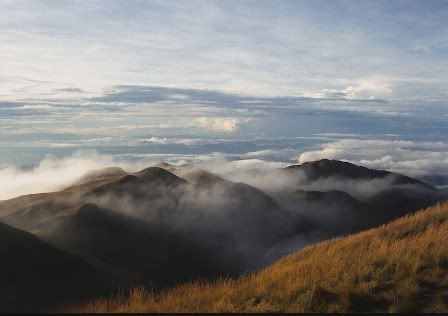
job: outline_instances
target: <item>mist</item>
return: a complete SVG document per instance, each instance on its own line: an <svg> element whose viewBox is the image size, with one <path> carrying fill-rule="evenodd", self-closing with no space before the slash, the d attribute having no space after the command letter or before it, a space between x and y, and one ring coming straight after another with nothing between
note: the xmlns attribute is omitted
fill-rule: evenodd
<svg viewBox="0 0 448 316"><path fill-rule="evenodd" d="M99 155L92 153L78 153L75 155L64 158L47 158L43 160L37 165L29 169L22 169L17 166L7 166L0 170L0 200L4 200L27 194L50 192L59 190L73 183L79 179L81 175L90 171L102 168L113 163L109 157Z"/></svg>
<svg viewBox="0 0 448 316"><path fill-rule="evenodd" d="M93 151L80 151L64 158L48 157L31 167L24 168L20 166L8 165L0 169L0 200L5 200L24 195L29 194L53 192L77 183L84 175L97 170L109 167L119 167L130 173L155 165L163 161L159 159L143 158L137 162L124 160L113 156L103 155ZM250 178L250 174L255 172L261 177L270 177L269 171L282 167L286 168L287 164L280 162L270 162L257 159L231 160L221 154L214 154L195 157L188 161L183 158L169 160L174 165L181 165L185 163L191 163L197 168L206 169L237 181L243 181ZM268 179L259 183L261 188L263 182L269 183Z"/></svg>

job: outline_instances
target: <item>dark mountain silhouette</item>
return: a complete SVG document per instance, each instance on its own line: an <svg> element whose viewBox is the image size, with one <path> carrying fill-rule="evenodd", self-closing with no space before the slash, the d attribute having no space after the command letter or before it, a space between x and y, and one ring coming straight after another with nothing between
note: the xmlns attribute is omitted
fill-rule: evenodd
<svg viewBox="0 0 448 316"><path fill-rule="evenodd" d="M183 236L169 227L145 222L138 218L115 212L90 203L76 208L68 215L62 216L54 221L49 229L41 233L42 238L51 241L57 246L103 262L112 267L130 282L143 283L155 287L171 285L181 281L185 281L197 278L201 276L215 277L227 270L217 264L210 261L215 259L204 249L189 241L188 236Z"/></svg>
<svg viewBox="0 0 448 316"><path fill-rule="evenodd" d="M85 299L108 293L116 285L113 278L98 267L78 256L72 253L61 250L40 240L33 235L4 224L0 223L0 295L1 299L0 312L38 311L52 305L62 305L77 302L81 299Z"/></svg>
<svg viewBox="0 0 448 316"><path fill-rule="evenodd" d="M296 214L299 214L308 220L308 228L307 232L315 235L311 238L320 240L350 233L363 229L372 225L374 212L368 205L354 198L346 192L334 190L324 192L318 191L312 191L296 190L288 193L279 195L277 198L283 200L283 206Z"/></svg>

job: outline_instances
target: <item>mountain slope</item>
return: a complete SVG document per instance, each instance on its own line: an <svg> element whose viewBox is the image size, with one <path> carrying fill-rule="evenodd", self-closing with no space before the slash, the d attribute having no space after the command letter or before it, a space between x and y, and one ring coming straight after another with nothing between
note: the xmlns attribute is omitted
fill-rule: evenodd
<svg viewBox="0 0 448 316"><path fill-rule="evenodd" d="M286 174L295 178L297 189L309 191L342 191L359 201L365 204L368 208L370 227L374 227L378 225L413 212L448 198L445 193L426 183L403 175L382 170L371 169L342 161L322 159L317 161L307 162L300 165L293 165L281 170ZM321 204L325 203L316 200ZM335 203L336 206L342 203ZM329 206L334 205L330 202Z"/></svg>
<svg viewBox="0 0 448 316"><path fill-rule="evenodd" d="M280 208L276 202L262 191L243 183L236 183L208 174L209 182L198 181L200 177L193 175L189 182L160 167L150 167L136 173L124 175L114 168L92 174L101 176L57 192L24 196L0 203L0 221L32 233L58 247L101 262L109 266L122 275L128 276L128 281L140 284L153 284L156 288L200 278L213 278L223 275L233 275L265 265L265 251L278 240L295 232L296 225L290 220L289 213Z"/></svg>
<svg viewBox="0 0 448 316"><path fill-rule="evenodd" d="M257 312L265 311L286 312L440 312L448 310L448 208L448 204L440 204L410 216L403 217L386 225L347 237L323 242L284 258L261 272L249 275L236 280L225 280L214 283L195 283L180 286L159 295L149 294L140 288L132 291L129 298L121 297L96 301L80 309L84 311L95 312L113 311L118 312Z"/></svg>
<svg viewBox="0 0 448 316"><path fill-rule="evenodd" d="M214 277L228 271L229 267L221 266L214 256L184 236L173 230L169 227L145 222L140 219L99 207L94 204L85 204L75 208L66 214L48 223L48 229L41 233L40 237L53 243L60 248L69 250L89 258L94 258L112 267L131 282L155 287L171 285L200 277Z"/></svg>
<svg viewBox="0 0 448 316"><path fill-rule="evenodd" d="M40 240L31 234L0 223L0 312L35 311L90 297L106 293L107 288L112 288L116 286L111 279L106 282L106 275L93 265L76 255L56 248Z"/></svg>

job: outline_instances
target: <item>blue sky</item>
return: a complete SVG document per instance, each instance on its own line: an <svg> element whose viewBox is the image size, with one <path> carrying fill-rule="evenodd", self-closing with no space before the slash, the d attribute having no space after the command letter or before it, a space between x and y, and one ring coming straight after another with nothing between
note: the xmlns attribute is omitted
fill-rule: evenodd
<svg viewBox="0 0 448 316"><path fill-rule="evenodd" d="M448 166L448 101L448 1L234 1L36 1L0 0L0 166L36 164L50 154L60 158L84 150L91 150L120 159L180 160L222 154L233 159L255 159L293 163L307 159L330 158L342 159L415 175L444 172Z"/></svg>

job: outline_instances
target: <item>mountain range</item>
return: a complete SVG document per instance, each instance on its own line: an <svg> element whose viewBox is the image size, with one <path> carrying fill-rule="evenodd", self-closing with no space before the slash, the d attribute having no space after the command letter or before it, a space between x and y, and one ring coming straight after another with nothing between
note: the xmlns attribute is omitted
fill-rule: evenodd
<svg viewBox="0 0 448 316"><path fill-rule="evenodd" d="M77 182L57 192L26 195L0 202L0 251L2 258L0 272L1 277L0 292L5 299L0 306L0 312L42 310L57 310L65 306L115 292L119 289L140 285L158 291L185 282L238 276L261 269L282 257L319 241L350 234L386 223L394 219L448 198L447 190L439 190L427 183L399 174L357 166L346 162L331 160L319 160L276 170L263 179L275 183L275 178L288 178L289 188L270 186L269 190L242 182L234 182L225 177L191 165L171 165L166 163L131 173L115 167L97 170L81 176Z"/></svg>

